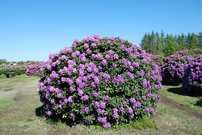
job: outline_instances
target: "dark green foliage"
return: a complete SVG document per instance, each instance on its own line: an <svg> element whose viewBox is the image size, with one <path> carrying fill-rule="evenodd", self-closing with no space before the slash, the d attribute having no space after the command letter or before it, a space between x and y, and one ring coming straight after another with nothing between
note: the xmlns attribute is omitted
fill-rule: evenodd
<svg viewBox="0 0 202 135"><path fill-rule="evenodd" d="M5 75L7 78L10 78L15 76L17 74L14 72L6 72Z"/></svg>

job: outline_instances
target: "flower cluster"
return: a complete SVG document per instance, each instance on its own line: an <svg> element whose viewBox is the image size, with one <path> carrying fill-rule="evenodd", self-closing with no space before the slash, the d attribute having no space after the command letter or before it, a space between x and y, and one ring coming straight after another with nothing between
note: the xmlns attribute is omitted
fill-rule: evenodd
<svg viewBox="0 0 202 135"><path fill-rule="evenodd" d="M74 124L82 123L87 125L94 124L99 124L105 128L108 128L113 125L126 122L137 119L145 115L149 115L153 114L159 99L158 91L161 86L161 78L158 66L152 64L150 56L142 49L127 41L119 38L103 38L96 35L94 36L89 36L81 41L75 40L70 48L61 49L59 53L55 53L50 55L48 60L45 65L42 77L39 84L39 92L41 100L44 104L46 115L52 118L62 120Z"/></svg>
<svg viewBox="0 0 202 135"><path fill-rule="evenodd" d="M41 62L31 62L33 63L28 63L25 67L26 72L25 73L30 76L33 76L31 75L36 76L40 76L42 72L43 68L43 63Z"/></svg>
<svg viewBox="0 0 202 135"><path fill-rule="evenodd" d="M199 56L192 60L192 61L187 68L186 67L185 74L183 80L183 88L186 90L192 90L192 88L194 88L201 91L202 89L202 55ZM197 93L199 93L198 91Z"/></svg>

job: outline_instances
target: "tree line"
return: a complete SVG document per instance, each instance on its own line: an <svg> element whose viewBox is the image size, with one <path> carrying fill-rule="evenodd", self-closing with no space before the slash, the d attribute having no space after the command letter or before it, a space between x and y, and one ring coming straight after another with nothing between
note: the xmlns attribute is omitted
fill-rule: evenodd
<svg viewBox="0 0 202 135"><path fill-rule="evenodd" d="M158 33L160 32L153 32L153 31L150 33L146 33L143 37L141 41L141 47L149 53L157 55L162 55L167 56L173 54L177 51L181 50L188 49L202 48L202 32L201 32L198 34L193 33L189 33L186 35L182 33L183 34L179 35L165 34L164 32Z"/></svg>

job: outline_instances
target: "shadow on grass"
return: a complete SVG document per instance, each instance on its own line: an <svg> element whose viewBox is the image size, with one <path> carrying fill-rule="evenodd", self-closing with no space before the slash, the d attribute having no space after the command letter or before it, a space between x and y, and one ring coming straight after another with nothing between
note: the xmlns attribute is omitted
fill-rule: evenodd
<svg viewBox="0 0 202 135"><path fill-rule="evenodd" d="M202 107L202 99L201 99L197 101L195 105L196 106Z"/></svg>
<svg viewBox="0 0 202 135"><path fill-rule="evenodd" d="M195 89L189 90L190 91L185 91L182 87L178 87L176 88L168 88L168 92L172 92L172 93L186 96L197 97L201 97L202 95L201 91L200 93L199 90Z"/></svg>
<svg viewBox="0 0 202 135"><path fill-rule="evenodd" d="M35 109L35 112L36 116L41 117L45 117L44 114L44 105L41 106Z"/></svg>
<svg viewBox="0 0 202 135"><path fill-rule="evenodd" d="M179 88L168 88L168 92L172 92L172 93L186 96L194 97L198 97L199 100L196 102L197 103L193 105L197 106L202 107L202 98L200 98L202 95L202 93L198 91L201 91L197 89L193 89L189 91L184 91L182 87L177 87Z"/></svg>
<svg viewBox="0 0 202 135"><path fill-rule="evenodd" d="M59 117L58 117L54 115L50 117L49 117L45 114L44 105L41 106L35 109L35 114L36 116L45 118L46 122L50 124L56 124L57 125L59 123L64 123L68 126L73 127L71 126L75 126L75 122L74 124L73 121L61 119L63 118Z"/></svg>

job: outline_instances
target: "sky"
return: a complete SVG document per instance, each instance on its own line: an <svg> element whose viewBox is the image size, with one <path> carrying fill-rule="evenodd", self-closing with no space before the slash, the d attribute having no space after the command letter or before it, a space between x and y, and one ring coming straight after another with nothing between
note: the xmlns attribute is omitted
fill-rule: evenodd
<svg viewBox="0 0 202 135"><path fill-rule="evenodd" d="M123 39L128 40L139 46L143 35L152 31L159 32L163 31L170 34L179 34L183 33L185 34L193 32L196 33L202 32L202 0L0 0L0 59L6 59L9 61L25 61L29 60L40 61L47 61L49 53L56 53L65 46L69 47L75 39L81 40L88 36L96 34L105 37L119 37Z"/></svg>

